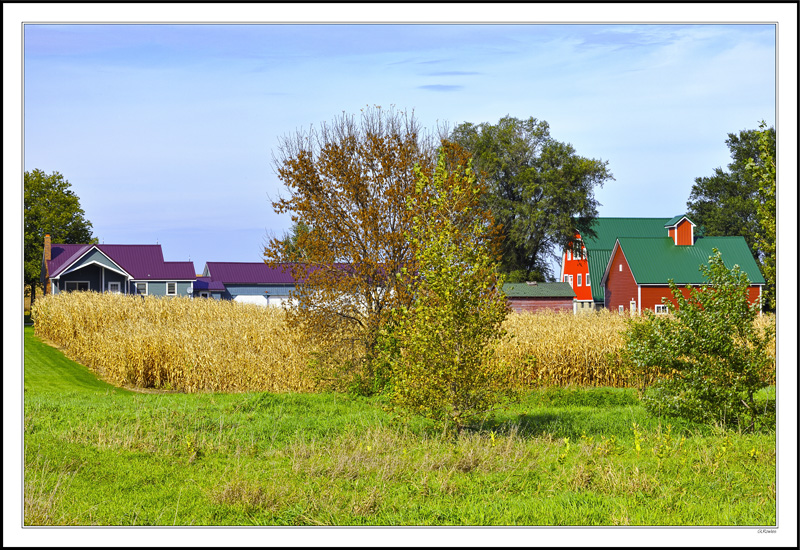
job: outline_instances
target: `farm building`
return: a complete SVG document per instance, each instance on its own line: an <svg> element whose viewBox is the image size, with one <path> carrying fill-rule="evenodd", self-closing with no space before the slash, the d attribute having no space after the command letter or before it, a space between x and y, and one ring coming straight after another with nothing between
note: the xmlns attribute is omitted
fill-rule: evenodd
<svg viewBox="0 0 800 550"><path fill-rule="evenodd" d="M667 282L671 279L680 286L704 284L704 278L699 269L701 264L707 264L713 248L719 249L727 266L738 264L750 279L750 297L751 303L761 296L761 288L765 281L743 237L695 237L695 223L685 216L676 216L672 218L598 218L593 226L594 236L577 236L581 247L576 254L571 250L565 251L561 280L572 284L577 296L577 312L604 307L617 311L630 311L639 312L643 309L658 312L666 312L661 302L662 298L672 299Z"/></svg>
<svg viewBox="0 0 800 550"><path fill-rule="evenodd" d="M289 269L271 268L263 262L207 262L201 277L197 278L194 289L194 296L218 299L224 299L261 305L279 305L289 298L289 293L295 288L295 281Z"/></svg>
<svg viewBox="0 0 800 550"><path fill-rule="evenodd" d="M170 296L191 295L196 277L192 262L165 262L160 245L55 244L51 243L50 235L45 235L41 279L45 294L81 290L129 294Z"/></svg>
<svg viewBox="0 0 800 550"><path fill-rule="evenodd" d="M662 237L666 235L665 224L669 222L670 218L596 218L590 228L595 235L583 234L576 234L576 241L581 247L574 250L568 247L562 254L562 272L559 280L570 284L576 293L576 309L578 313L590 311L604 307L604 290L600 281L611 256L611 252L618 237Z"/></svg>
<svg viewBox="0 0 800 550"><path fill-rule="evenodd" d="M507 283L503 285L503 290L507 297L511 308L516 312L535 312L547 309L561 311L574 312L574 306L575 292L569 284L564 282L546 283L529 283Z"/></svg>

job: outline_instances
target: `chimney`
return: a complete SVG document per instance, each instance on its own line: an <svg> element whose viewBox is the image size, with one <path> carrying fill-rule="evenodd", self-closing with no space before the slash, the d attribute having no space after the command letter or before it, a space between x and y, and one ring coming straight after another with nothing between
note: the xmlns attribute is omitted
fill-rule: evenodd
<svg viewBox="0 0 800 550"><path fill-rule="evenodd" d="M49 263L52 258L51 253L51 236L48 234L46 234L44 240L43 262L44 266L44 274L43 289L44 295L48 295L49 277Z"/></svg>

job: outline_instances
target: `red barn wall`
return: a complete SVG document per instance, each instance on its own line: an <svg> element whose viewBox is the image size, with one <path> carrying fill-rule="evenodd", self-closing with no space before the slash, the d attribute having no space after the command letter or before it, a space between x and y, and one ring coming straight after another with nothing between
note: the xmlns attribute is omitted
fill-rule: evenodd
<svg viewBox="0 0 800 550"><path fill-rule="evenodd" d="M643 286L641 289L642 310L647 309L654 312L656 304L661 304L662 297L666 297L671 307L675 307L675 303L668 285L654 287L650 286ZM748 289L748 300L751 305L759 296L759 286L750 286ZM686 286L681 286L680 289L683 296L687 299L690 294L689 290L684 287Z"/></svg>
<svg viewBox="0 0 800 550"><path fill-rule="evenodd" d="M586 278L589 272L588 263L586 257L585 247L583 251L584 256L579 259L573 254L572 259L568 259L567 251L564 251L563 256L564 276L572 275L573 279L572 286L578 300L592 300L591 287L586 285ZM577 283L577 276L580 273L582 278L580 287ZM596 276L598 279L602 274ZM568 282L562 278L561 281ZM576 238L580 238L579 233ZM595 284L600 281L594 281Z"/></svg>
<svg viewBox="0 0 800 550"><path fill-rule="evenodd" d="M509 299L509 305L516 313L529 312L540 312L548 309L560 311L573 312L573 298L526 298L514 297Z"/></svg>
<svg viewBox="0 0 800 550"><path fill-rule="evenodd" d="M619 305L623 305L626 311L630 311L630 300L636 300L638 309L638 286L633 278L632 273L623 253L621 248L618 247L611 261L609 273L605 286L605 307L614 312L618 311ZM620 265L622 265L622 270L620 271Z"/></svg>

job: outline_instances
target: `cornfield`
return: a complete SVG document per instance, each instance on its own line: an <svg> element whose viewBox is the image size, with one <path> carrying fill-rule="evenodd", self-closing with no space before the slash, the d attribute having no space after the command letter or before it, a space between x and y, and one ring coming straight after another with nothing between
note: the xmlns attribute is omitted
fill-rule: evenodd
<svg viewBox="0 0 800 550"><path fill-rule="evenodd" d="M121 386L130 385L142 388L166 388L188 392L208 391L215 392L266 391L275 392L306 392L314 390L314 382L307 375L308 352L299 345L298 338L285 328L282 310L234 302L199 299L146 297L85 292L45 296L35 302L33 312L35 334L61 347L67 356L87 366L110 383Z"/></svg>
<svg viewBox="0 0 800 550"><path fill-rule="evenodd" d="M321 388L310 366L312 355L300 336L286 327L283 310L233 302L202 299L146 297L78 292L42 297L35 302L33 313L35 333L63 349L67 356L87 366L111 384L144 388L167 388L188 392L208 391L217 392L266 391L275 392L313 392ZM510 314L503 325L509 336L497 347L497 356L509 369L509 385L516 389L556 385L623 387L640 386L648 381L633 377L622 356L626 318L610 311L587 315L554 313ZM763 316L756 322L765 326L775 317ZM775 353L774 339L770 354Z"/></svg>
<svg viewBox="0 0 800 550"><path fill-rule="evenodd" d="M621 355L624 342L622 332L626 329L625 316L608 312L600 312L592 315L555 312L510 314L503 325L510 337L500 344L497 351L498 358L511 368L511 385L518 388L534 386L564 386L568 385L589 386L624 387L631 385L632 381Z"/></svg>

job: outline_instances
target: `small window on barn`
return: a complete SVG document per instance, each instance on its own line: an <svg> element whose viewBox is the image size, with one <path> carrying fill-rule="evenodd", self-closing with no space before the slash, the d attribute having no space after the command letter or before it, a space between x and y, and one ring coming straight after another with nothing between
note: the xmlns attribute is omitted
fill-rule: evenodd
<svg viewBox="0 0 800 550"><path fill-rule="evenodd" d="M571 275L568 276L568 281L570 285L570 286L574 288L573 283L573 276Z"/></svg>
<svg viewBox="0 0 800 550"><path fill-rule="evenodd" d="M656 304L655 307L655 313L658 314L667 314L668 312L668 306L663 304Z"/></svg>
<svg viewBox="0 0 800 550"><path fill-rule="evenodd" d="M167 282L166 285L166 294L172 296L177 295L177 283L175 282Z"/></svg>
<svg viewBox="0 0 800 550"><path fill-rule="evenodd" d="M572 253L571 249L568 249L567 254L567 259L568 261L572 260Z"/></svg>
<svg viewBox="0 0 800 550"><path fill-rule="evenodd" d="M622 269L622 264L619 264L619 271L622 272L623 268Z"/></svg>
<svg viewBox="0 0 800 550"><path fill-rule="evenodd" d="M587 287L591 286L590 282L590 278L589 273L586 273L585 282Z"/></svg>
<svg viewBox="0 0 800 550"><path fill-rule="evenodd" d="M624 305L619 305L619 309L618 310L620 314L624 314L625 310Z"/></svg>
<svg viewBox="0 0 800 550"><path fill-rule="evenodd" d="M577 286L580 287L582 286L582 274L577 274Z"/></svg>

